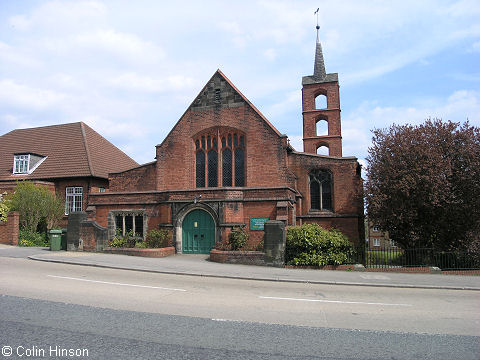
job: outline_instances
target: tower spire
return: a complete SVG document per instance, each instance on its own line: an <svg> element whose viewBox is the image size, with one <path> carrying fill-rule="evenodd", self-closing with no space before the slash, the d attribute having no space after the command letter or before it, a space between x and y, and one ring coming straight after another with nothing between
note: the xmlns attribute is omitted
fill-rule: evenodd
<svg viewBox="0 0 480 360"><path fill-rule="evenodd" d="M317 20L316 31L317 31L316 46L315 58L314 67L314 72L313 77L318 80L322 80L326 77L326 73L322 49L319 36L319 31L320 27L319 25L318 18L319 8L317 8L317 10L313 14L317 16Z"/></svg>

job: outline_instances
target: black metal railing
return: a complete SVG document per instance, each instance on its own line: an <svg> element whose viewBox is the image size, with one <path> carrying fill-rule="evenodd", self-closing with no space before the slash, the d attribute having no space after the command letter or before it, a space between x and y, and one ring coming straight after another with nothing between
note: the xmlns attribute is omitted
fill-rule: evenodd
<svg viewBox="0 0 480 360"><path fill-rule="evenodd" d="M457 251L449 252L438 251L432 248L425 248L403 249L399 247L379 248L373 248L366 247L357 249L355 262L363 264L365 267L372 268L418 267L427 267L434 266L444 270L473 270L480 269L480 253L471 253Z"/></svg>

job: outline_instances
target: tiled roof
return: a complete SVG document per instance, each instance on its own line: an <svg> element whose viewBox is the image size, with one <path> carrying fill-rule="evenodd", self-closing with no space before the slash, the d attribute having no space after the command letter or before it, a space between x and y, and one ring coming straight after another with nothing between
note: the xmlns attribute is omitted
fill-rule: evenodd
<svg viewBox="0 0 480 360"><path fill-rule="evenodd" d="M108 178L108 172L120 172L138 166L136 162L88 126L82 122L33 128L14 130L0 137L0 181L22 179L51 179L56 178L93 176L103 178ZM14 154L23 154L35 154L48 157L30 175L12 175Z"/></svg>

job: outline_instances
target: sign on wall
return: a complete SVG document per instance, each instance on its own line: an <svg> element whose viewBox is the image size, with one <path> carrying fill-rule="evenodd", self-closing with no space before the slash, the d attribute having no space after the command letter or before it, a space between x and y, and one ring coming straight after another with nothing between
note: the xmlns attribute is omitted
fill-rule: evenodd
<svg viewBox="0 0 480 360"><path fill-rule="evenodd" d="M264 225L269 219L269 217L253 217L251 218L250 219L250 230L264 230Z"/></svg>

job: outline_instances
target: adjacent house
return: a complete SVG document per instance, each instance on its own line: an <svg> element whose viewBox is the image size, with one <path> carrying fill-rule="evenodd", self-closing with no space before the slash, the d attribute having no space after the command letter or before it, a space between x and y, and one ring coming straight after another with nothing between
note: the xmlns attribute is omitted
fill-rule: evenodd
<svg viewBox="0 0 480 360"><path fill-rule="evenodd" d="M0 193L7 192L12 192L16 185L17 181L28 180L47 186L59 196L65 199L65 223L69 213L75 211L85 211L89 200L89 194L105 192L109 188L108 173L122 171L139 166L136 162L88 126L82 122L14 130L0 137Z"/></svg>

